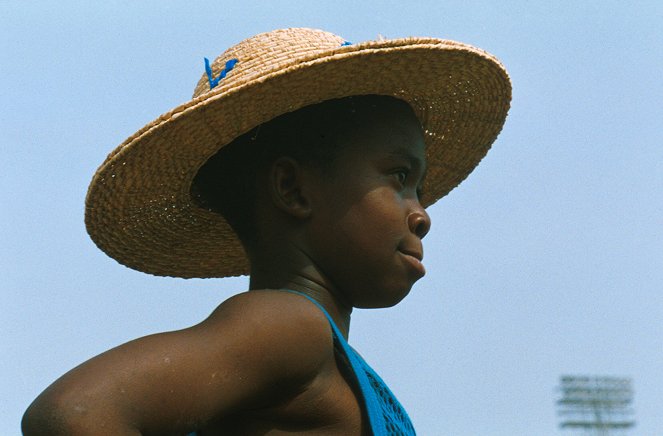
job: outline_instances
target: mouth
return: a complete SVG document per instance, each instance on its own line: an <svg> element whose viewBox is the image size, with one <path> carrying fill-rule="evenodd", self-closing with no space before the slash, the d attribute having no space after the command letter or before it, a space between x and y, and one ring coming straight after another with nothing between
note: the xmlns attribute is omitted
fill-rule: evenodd
<svg viewBox="0 0 663 436"><path fill-rule="evenodd" d="M423 253L420 251L411 250L405 249L400 249L399 251L403 254L414 258L420 262L423 260Z"/></svg>
<svg viewBox="0 0 663 436"><path fill-rule="evenodd" d="M423 257L423 253L419 251L409 250L399 250L399 252L409 266L416 274L419 278L424 276L426 272L425 268L422 262Z"/></svg>

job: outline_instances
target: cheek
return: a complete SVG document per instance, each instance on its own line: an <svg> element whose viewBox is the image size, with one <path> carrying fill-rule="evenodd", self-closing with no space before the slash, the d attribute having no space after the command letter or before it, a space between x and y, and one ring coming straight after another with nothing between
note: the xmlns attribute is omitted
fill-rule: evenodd
<svg viewBox="0 0 663 436"><path fill-rule="evenodd" d="M380 246L385 244L392 245L397 245L402 235L403 228L406 224L406 220L395 195L387 190L376 190L367 194L350 208L342 219L343 231L354 238L367 250L371 245Z"/></svg>

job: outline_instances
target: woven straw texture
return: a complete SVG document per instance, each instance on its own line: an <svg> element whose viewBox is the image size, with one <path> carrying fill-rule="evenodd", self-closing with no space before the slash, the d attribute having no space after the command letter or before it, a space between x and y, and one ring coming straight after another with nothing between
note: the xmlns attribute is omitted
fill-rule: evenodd
<svg viewBox="0 0 663 436"><path fill-rule="evenodd" d="M444 196L466 178L485 155L503 126L510 105L511 85L505 69L493 56L479 49L461 43L431 38L412 38L372 41L348 45L338 36L315 29L283 29L254 36L229 49L211 64L216 78L229 59L238 59L236 66L211 91L205 74L198 83L192 99L148 124L114 150L99 168L90 185L86 201L86 226L91 238L107 254L128 267L151 274L189 278L237 276L249 273L248 261L237 237L222 217L196 206L190 197L191 181L207 159L238 136L279 115L321 101L353 95L382 94L404 99L413 107L425 130L428 166L422 202L426 207Z"/></svg>

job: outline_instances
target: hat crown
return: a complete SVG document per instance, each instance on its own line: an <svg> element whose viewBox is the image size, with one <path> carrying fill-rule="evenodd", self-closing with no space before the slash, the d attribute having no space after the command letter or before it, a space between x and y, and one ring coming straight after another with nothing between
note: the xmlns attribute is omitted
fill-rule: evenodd
<svg viewBox="0 0 663 436"><path fill-rule="evenodd" d="M346 40L338 36L322 30L306 28L291 28L276 30L259 34L244 40L228 49L214 60L211 65L212 77L218 77L226 67L227 62L236 58L237 62L217 86L210 88L210 81L207 74L203 74L195 87L193 95L194 99L212 91L219 92L230 87L234 87L244 82L251 81L275 71L280 71L307 58L312 57L323 51L328 52L342 46Z"/></svg>

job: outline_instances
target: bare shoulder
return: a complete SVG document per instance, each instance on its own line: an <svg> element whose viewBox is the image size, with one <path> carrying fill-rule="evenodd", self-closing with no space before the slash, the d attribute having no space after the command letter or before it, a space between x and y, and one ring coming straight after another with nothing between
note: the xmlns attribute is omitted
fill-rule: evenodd
<svg viewBox="0 0 663 436"><path fill-rule="evenodd" d="M298 335L304 340L312 339L317 343L322 340L322 346L331 345L332 337L328 320L322 311L313 303L306 298L295 293L275 290L256 290L242 293L234 296L222 303L200 326L214 330L217 327L222 327L228 323L257 328L263 333L273 337L265 327L273 328L286 335Z"/></svg>
<svg viewBox="0 0 663 436"><path fill-rule="evenodd" d="M89 360L63 376L41 394L26 412L23 430L40 429L25 434L57 434L52 426L62 429L63 434L122 434L131 430L160 434L183 433L242 410L269 407L301 392L333 362L333 342L330 328L325 316L314 304L295 294L275 291L250 291L231 298L223 303L203 322L187 329L147 336L117 347Z"/></svg>
<svg viewBox="0 0 663 436"><path fill-rule="evenodd" d="M321 365L333 358L333 340L330 326L324 313L310 301L303 297L294 293L271 290L257 290L239 294L225 301L212 313L208 319L192 329L192 334L198 330L215 344L217 340L220 351L236 346L246 353L247 358L252 359L258 355L259 360L268 360L272 365L270 374L305 378L314 376ZM288 374L280 374L279 369L285 370Z"/></svg>

